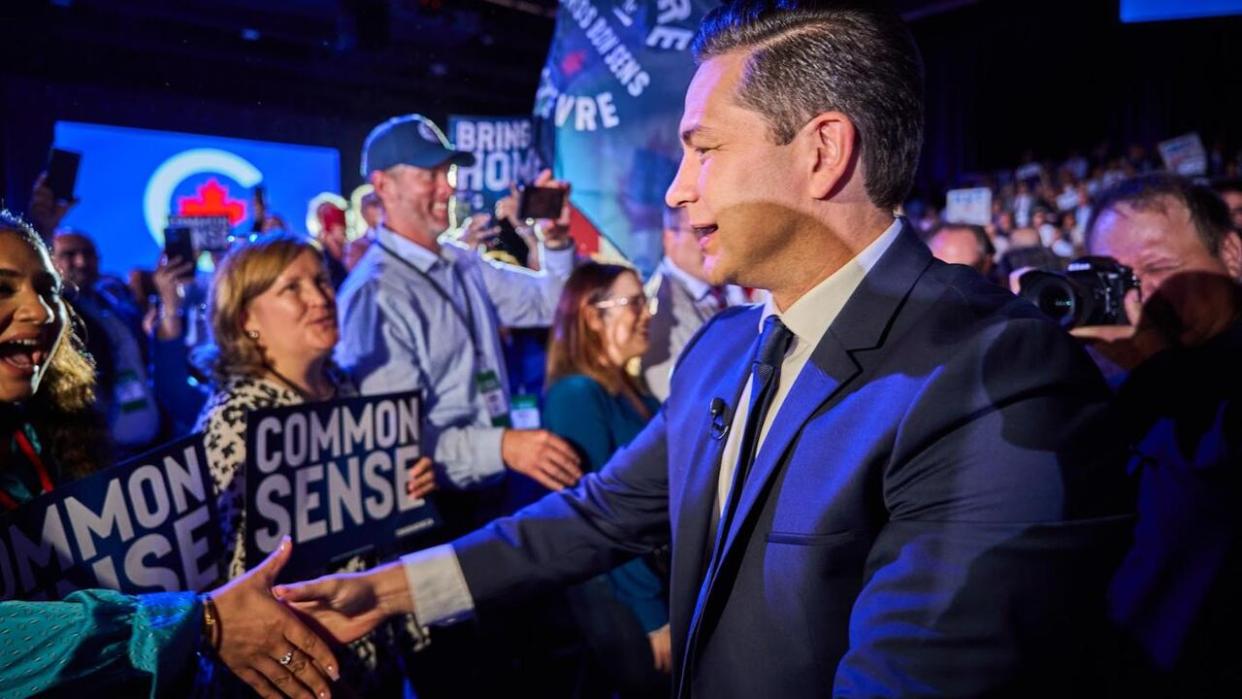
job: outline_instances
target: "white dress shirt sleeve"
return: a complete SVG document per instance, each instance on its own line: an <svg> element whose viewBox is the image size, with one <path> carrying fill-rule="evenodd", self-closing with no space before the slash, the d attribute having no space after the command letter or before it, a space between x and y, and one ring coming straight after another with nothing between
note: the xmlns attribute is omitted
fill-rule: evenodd
<svg viewBox="0 0 1242 699"><path fill-rule="evenodd" d="M474 603L455 552L451 545L446 544L405 555L401 559L413 605L415 618L420 626L446 624L471 617Z"/></svg>
<svg viewBox="0 0 1242 699"><path fill-rule="evenodd" d="M572 246L564 250L548 251L540 243L538 250L544 268L539 272L497 261L480 259L480 267L485 288L496 309L501 324L510 327L545 327L550 325L564 284L574 267L575 252Z"/></svg>

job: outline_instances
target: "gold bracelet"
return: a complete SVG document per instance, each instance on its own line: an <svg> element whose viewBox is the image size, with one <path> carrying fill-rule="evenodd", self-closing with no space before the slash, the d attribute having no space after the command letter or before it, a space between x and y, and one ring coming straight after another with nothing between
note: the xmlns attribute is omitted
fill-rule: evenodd
<svg viewBox="0 0 1242 699"><path fill-rule="evenodd" d="M213 652L217 652L219 650L221 630L218 611L210 594L203 594L201 597L203 608L203 625L204 635L208 645Z"/></svg>

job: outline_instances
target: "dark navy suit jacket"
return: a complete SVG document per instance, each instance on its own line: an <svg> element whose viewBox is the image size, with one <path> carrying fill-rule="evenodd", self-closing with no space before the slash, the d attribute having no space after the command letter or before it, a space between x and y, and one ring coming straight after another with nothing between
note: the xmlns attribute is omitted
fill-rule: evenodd
<svg viewBox="0 0 1242 699"><path fill-rule="evenodd" d="M717 574L701 595L723 440L712 436L710 406L715 397L734 407L748 375L762 310L754 307L725 311L704 328L683 354L665 407L633 442L573 490L558 493L454 543L468 585L479 609L543 585L579 580L670 540L672 544L671 618L678 693L698 697L888 696L1018 694L1088 695L1106 583L1127 540L1133 498L1124 485L1123 452L1098 430L1109 392L1085 353L1034 309L966 268L936 262L907 225L833 321L780 408L745 484Z"/></svg>

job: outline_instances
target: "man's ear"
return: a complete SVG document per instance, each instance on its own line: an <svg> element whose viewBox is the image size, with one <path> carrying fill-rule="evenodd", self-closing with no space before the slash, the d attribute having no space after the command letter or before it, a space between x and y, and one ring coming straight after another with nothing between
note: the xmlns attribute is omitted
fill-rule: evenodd
<svg viewBox="0 0 1242 699"><path fill-rule="evenodd" d="M818 114L806 124L795 139L801 145L802 153L809 168L810 195L816 199L828 199L843 188L850 180L854 171L858 147L857 132L852 122L846 115L835 111Z"/></svg>
<svg viewBox="0 0 1242 699"><path fill-rule="evenodd" d="M1220 257L1225 265L1230 277L1237 281L1242 281L1242 238L1236 230L1225 233L1220 246Z"/></svg>
<svg viewBox="0 0 1242 699"><path fill-rule="evenodd" d="M377 170L372 170L369 174L367 179L372 186L377 196L379 196L383 201L383 196L381 195L381 191L386 189L387 178L384 172Z"/></svg>

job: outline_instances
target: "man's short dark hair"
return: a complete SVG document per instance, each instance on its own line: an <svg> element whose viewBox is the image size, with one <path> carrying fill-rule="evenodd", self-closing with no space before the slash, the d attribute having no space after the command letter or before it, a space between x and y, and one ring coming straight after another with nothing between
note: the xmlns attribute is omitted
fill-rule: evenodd
<svg viewBox="0 0 1242 699"><path fill-rule="evenodd" d="M859 134L866 192L875 205L894 210L905 198L912 186L921 148L923 129L923 70L921 56L907 27L896 14L856 3L803 0L733 0L708 12L691 46L697 62L737 50L750 51L737 100L765 117L774 142L786 145L815 114L838 110L850 118Z"/></svg>
<svg viewBox="0 0 1242 699"><path fill-rule="evenodd" d="M1138 176L1122 181L1104 192L1099 196L1086 230L1086 245L1089 251L1093 246L1096 226L1102 214L1124 204L1138 211L1157 211L1165 214L1169 200L1178 202L1187 208L1200 239L1212 255L1219 255L1222 241L1232 230L1228 209L1221 197L1209 187L1196 184L1184 177L1168 173L1152 173Z"/></svg>

